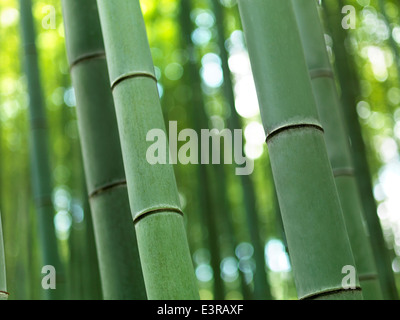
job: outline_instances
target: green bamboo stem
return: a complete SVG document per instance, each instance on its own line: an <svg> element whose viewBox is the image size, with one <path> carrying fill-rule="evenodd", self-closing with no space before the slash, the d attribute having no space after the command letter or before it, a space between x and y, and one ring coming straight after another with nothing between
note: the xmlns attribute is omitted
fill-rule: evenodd
<svg viewBox="0 0 400 320"><path fill-rule="evenodd" d="M0 300L7 300L8 298L7 286L6 281L6 268L5 257L4 246L3 231L2 226L1 217L3 198L3 190L2 186L3 176L3 162L1 157L0 159ZM2 127L0 123L0 149L2 152L2 145L1 141L2 135Z"/></svg>
<svg viewBox="0 0 400 320"><path fill-rule="evenodd" d="M69 300L83 300L83 287L82 289L83 280L81 272L80 254L81 246L79 245L82 239L81 238L80 230L78 230L73 222L71 229L68 239L68 245L70 253L68 262L67 266L68 278L68 294Z"/></svg>
<svg viewBox="0 0 400 320"><path fill-rule="evenodd" d="M355 266L338 196L324 141L323 130L319 121L307 68L291 2L270 0L239 0L239 7L247 42L260 105L261 114L266 132L272 169L288 243L297 291L300 299L362 299L358 279L354 279L355 289L343 289L342 284L343 277L342 270L345 265Z"/></svg>
<svg viewBox="0 0 400 320"><path fill-rule="evenodd" d="M0 300L7 300L9 295L7 291L6 278L6 270L5 255L4 248L3 235L1 219L1 214L0 216Z"/></svg>
<svg viewBox="0 0 400 320"><path fill-rule="evenodd" d="M198 165L197 178L199 182L198 191L200 203L200 213L204 216L205 226L207 231L206 234L206 238L208 243L208 247L210 251L210 264L213 271L213 296L214 300L225 300L225 287L221 275L221 270L220 266L221 262L221 250L219 233L216 216L217 212L215 205L216 201L212 197L210 193L210 173L211 169L203 165Z"/></svg>
<svg viewBox="0 0 400 320"><path fill-rule="evenodd" d="M220 263L221 265L221 251L219 237L219 231L217 227L217 216L220 212L216 205L222 199L215 199L211 186L220 182L220 179L212 179L215 174L213 167L204 165L197 165L196 175L199 182L197 189L200 207L200 212L206 228L206 232L204 232L210 252L210 264L214 274L213 281L213 294L215 300L223 300L225 296L225 289L221 274ZM205 111L204 101L202 93L201 80L199 73L199 68L196 62L195 55L195 48L191 38L191 34L193 30L193 25L190 19L191 10L192 10L190 1L186 0L180 1L180 17L182 33L183 46L187 48L189 54L189 58L185 68L187 80L190 81L193 94L192 100L193 104L189 110L191 124L199 136L201 129L208 128L208 120ZM214 189L220 190L220 186Z"/></svg>
<svg viewBox="0 0 400 320"><path fill-rule="evenodd" d="M78 122L82 145L82 150L88 191L99 261L103 293L104 299L146 299L146 294L136 240L134 226L132 222L116 117L113 99L109 84L107 65L96 0L62 0L65 25L67 50L77 102Z"/></svg>
<svg viewBox="0 0 400 320"><path fill-rule="evenodd" d="M101 283L101 279L99 263L94 230L94 226L89 201L86 196L84 204L84 214L85 212L84 220L85 230L84 228L85 237L83 241L85 242L85 250L83 260L88 262L84 267L84 276L86 280L85 299L90 300L102 300L103 298Z"/></svg>
<svg viewBox="0 0 400 320"><path fill-rule="evenodd" d="M221 165L207 166L201 165L197 166L197 174L199 183L197 192L200 200L200 211L203 219L206 221L208 246L211 254L211 266L214 272L213 288L214 294L214 299L221 300L225 298L225 287L220 275L221 273L221 247L219 237L221 231L217 226L222 219L228 235L229 246L233 254L238 243L235 236L230 210L227 198L225 182L226 177L222 163ZM199 69L195 57L195 48L191 38L191 34L193 30L193 25L190 18L190 14L192 10L190 1L183 0L180 7L181 9L180 15L183 38L183 46L188 49L189 55L188 63L185 67L188 80L191 84L193 95L192 101L193 105L190 109L191 124L196 131L200 136L200 129L209 128L207 115L205 111L204 100L202 93L201 80L199 73ZM250 299L249 287L245 281L243 273L239 272L241 290L245 299Z"/></svg>
<svg viewBox="0 0 400 320"><path fill-rule="evenodd" d="M322 2L326 12L326 16L333 40L333 50L335 57L335 64L338 76L341 94L342 108L347 130L351 141L353 162L357 181L365 216L370 236L373 251L383 294L384 299L398 299L398 295L390 260L379 219L377 215L377 209L372 190L373 190L370 169L367 161L365 144L363 139L356 109L357 100L357 96L360 91L358 83L358 78L353 64L347 56L345 47L346 31L340 27L342 17L340 8L343 7L343 2L335 0L326 0Z"/></svg>
<svg viewBox="0 0 400 320"><path fill-rule="evenodd" d="M46 112L43 102L36 47L35 42L35 31L31 5L31 0L20 0L21 28L25 62L25 71L27 79L29 98L29 108L30 126L31 134L30 138L31 152L31 166L33 190L35 205L38 217L40 243L41 247L43 265L51 265L55 267L57 283L56 289L45 290L45 296L49 299L62 299L63 295L63 272L57 246L57 241L53 222L54 210L51 197L52 191L51 171L49 162L48 139L48 133L46 119Z"/></svg>
<svg viewBox="0 0 400 320"><path fill-rule="evenodd" d="M231 256L235 256L235 250L239 244L235 232L234 223L232 217L232 211L228 202L226 178L226 174L224 170L224 164L214 165L214 170L217 183L215 183L216 188L215 193L217 196L217 205L218 209L221 214L221 218L219 223L223 222L223 226L225 227L225 232L228 242ZM249 300L253 299L254 295L251 291L249 286L246 282L244 272L239 269L239 277L240 289L242 293L244 300Z"/></svg>
<svg viewBox="0 0 400 320"><path fill-rule="evenodd" d="M342 118L340 102L337 92L335 78L327 51L323 32L316 3L308 0L292 0L297 20L314 93L321 122L325 130L325 140L327 145L328 153L334 175L337 188L350 241L356 264L358 274L363 292L364 299L370 300L383 299L372 250L363 215L361 202L357 186L346 129Z"/></svg>
<svg viewBox="0 0 400 320"><path fill-rule="evenodd" d="M129 1L121 0L109 1L97 0L104 39L110 79L116 110L132 215L136 230L139 250L148 299L198 299L199 297L187 240L173 169L171 165L158 164L150 165L146 158L146 152L149 145L145 138L149 131L156 128L165 132L165 125L162 115L153 64L140 5L138 0Z"/></svg>
<svg viewBox="0 0 400 320"><path fill-rule="evenodd" d="M254 248L254 254L256 265L256 269L254 277L254 298L260 300L271 300L272 298L270 287L266 272L266 265L263 242L260 237L260 231L258 225L258 219L256 205L256 200L254 186L249 175L241 175L241 189L245 206L245 213L252 243ZM224 19L224 14L219 0L212 0L216 20L217 34L217 39L221 61L224 79L223 86L224 96L230 107L230 117L228 125L231 130L240 129L242 128L239 117L235 109L235 100L232 81L228 61L228 54L225 47L225 32L223 23Z"/></svg>

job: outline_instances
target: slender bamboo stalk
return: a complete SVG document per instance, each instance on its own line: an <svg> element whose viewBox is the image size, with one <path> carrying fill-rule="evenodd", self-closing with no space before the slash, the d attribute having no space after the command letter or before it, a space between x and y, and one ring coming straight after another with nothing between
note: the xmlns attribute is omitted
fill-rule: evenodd
<svg viewBox="0 0 400 320"><path fill-rule="evenodd" d="M221 274L220 263L221 265L221 248L219 238L219 231L217 225L217 216L220 212L221 208L215 205L222 199L215 199L215 193L221 189L218 186L213 192L211 185L219 183L221 179L212 179L215 176L213 167L204 165L198 165L196 172L198 182L197 192L200 206L200 213L204 222L206 229L204 233L207 241L210 252L210 263L213 270L213 294L215 300L223 300L225 296L225 289ZM183 46L188 49L189 58L185 70L185 75L190 82L193 94L191 101L193 103L189 110L191 124L199 136L202 129L208 128L208 120L206 115L199 71L195 56L195 48L191 38L193 27L190 17L192 9L190 0L182 0L180 3L180 17L182 33L183 34L182 41Z"/></svg>
<svg viewBox="0 0 400 320"><path fill-rule="evenodd" d="M104 299L146 299L146 294L138 251L135 230L131 217L120 143L114 105L111 91L109 85L107 66L96 0L62 0L65 25L67 49L77 102L78 122L82 143L82 148L89 199L93 215L92 216L99 259L100 269Z"/></svg>
<svg viewBox="0 0 400 320"><path fill-rule="evenodd" d="M253 182L249 175L241 175L241 189L243 196L245 207L245 213L252 243L254 248L254 255L256 264L256 268L254 278L254 298L261 300L271 300L272 298L270 287L265 268L266 264L264 250L263 242L260 237L260 231L258 225L258 219L256 207L256 200ZM224 14L219 0L212 0L214 11L216 17L217 35L217 39L221 61L224 79L223 88L225 97L230 107L230 120L228 124L231 130L242 128L239 117L235 109L235 100L232 81L228 61L228 55L225 46L225 32L223 23L224 19Z"/></svg>
<svg viewBox="0 0 400 320"><path fill-rule="evenodd" d="M85 266L84 271L84 275L86 282L87 287L85 289L85 299L90 300L102 300L103 298L100 271L99 262L96 244L92 214L90 208L89 200L86 197L84 204L84 222L85 226L84 230L85 236L84 240L85 244L84 248L85 248L83 260L89 262ZM85 191L87 190L86 183L85 185Z"/></svg>
<svg viewBox="0 0 400 320"><path fill-rule="evenodd" d="M300 299L362 299L358 279L354 279L355 289L345 290L342 285L343 276L342 271L345 265L356 266L353 257L324 141L323 130L319 122L311 85L291 2L270 0L239 0L239 7L246 37L261 110L261 114L266 132L272 169L288 243L298 295Z"/></svg>
<svg viewBox="0 0 400 320"><path fill-rule="evenodd" d="M358 77L352 63L347 56L345 47L346 31L340 27L342 17L340 8L343 7L343 2L335 0L326 0L321 3L323 3L331 35L333 39L333 49L335 56L335 64L339 80L343 113L348 133L351 141L353 161L364 213L370 235L372 247L384 297L386 299L398 299L398 295L390 260L388 250L386 246L378 216L376 204L372 190L372 181L369 167L366 156L366 147L363 139L356 109L357 100L357 96L359 92Z"/></svg>
<svg viewBox="0 0 400 320"><path fill-rule="evenodd" d="M8 299L8 295L6 281L6 269L5 258L4 245L3 232L1 219L1 215L3 204L2 206L3 200L3 189L2 185L3 179L3 161L4 160L0 159L0 300L6 300ZM1 141L2 135L2 127L0 123L0 149L2 152L2 145ZM3 153L1 152L0 152L1 155Z"/></svg>
<svg viewBox="0 0 400 320"><path fill-rule="evenodd" d="M0 216L0 300L7 300L9 295L7 291L6 278L6 272L5 255L4 248L3 235L1 219L1 214Z"/></svg>
<svg viewBox="0 0 400 320"><path fill-rule="evenodd" d="M368 300L375 299L382 299L382 295L373 254L362 211L362 206L357 186L346 129L342 118L340 102L336 88L335 78L326 48L323 29L320 21L316 2L306 0L292 0L297 20L314 93L320 118L325 130L325 139L332 168L351 244L363 293L364 298Z"/></svg>
<svg viewBox="0 0 400 320"><path fill-rule="evenodd" d="M156 128L165 131L152 60L139 0L128 1L122 0L109 1L97 0L107 56L108 66L115 104L132 214L137 234L139 250L148 299L195 299L199 297L182 216L173 169L171 165L158 164L152 165L146 160L146 151L149 145L145 138L149 131Z"/></svg>
<svg viewBox="0 0 400 320"><path fill-rule="evenodd" d="M29 101L30 126L31 132L30 140L31 148L31 164L33 191L36 209L38 217L40 243L41 247L43 265L51 265L55 267L57 283L56 289L46 290L44 295L50 299L62 299L63 295L63 271L58 251L57 242L53 221L54 211L51 197L52 191L51 171L49 161L48 138L45 108L43 102L36 47L35 42L35 30L31 5L31 0L20 0L21 29L23 42L25 65L25 71L27 78Z"/></svg>
<svg viewBox="0 0 400 320"><path fill-rule="evenodd" d="M235 257L236 253L235 250L239 244L236 236L235 231L234 223L232 217L230 204L228 202L226 178L227 179L226 173L224 171L224 166L225 165L222 164L214 166L215 178L219 182L215 184L217 190L215 192L219 200L217 203L218 210L221 212L221 218L219 223L223 222L223 226L225 227L225 231L226 237L228 241L230 252L228 253ZM246 282L245 275L243 271L239 269L239 277L240 289L242 293L244 300L249 300L253 299L254 295L250 287Z"/></svg>

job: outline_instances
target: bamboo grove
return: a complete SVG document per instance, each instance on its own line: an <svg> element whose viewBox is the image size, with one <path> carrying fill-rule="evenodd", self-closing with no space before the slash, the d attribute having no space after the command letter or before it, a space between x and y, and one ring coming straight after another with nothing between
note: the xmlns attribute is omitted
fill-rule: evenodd
<svg viewBox="0 0 400 320"><path fill-rule="evenodd" d="M400 47L400 6L396 0L116 0L1 0L0 13L0 300L346 300L397 300L399 296L400 266Z"/></svg>

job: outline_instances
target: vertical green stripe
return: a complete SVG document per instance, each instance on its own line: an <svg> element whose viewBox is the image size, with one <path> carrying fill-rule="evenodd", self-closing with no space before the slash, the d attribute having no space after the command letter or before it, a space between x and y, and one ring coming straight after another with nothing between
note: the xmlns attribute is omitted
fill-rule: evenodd
<svg viewBox="0 0 400 320"><path fill-rule="evenodd" d="M61 299L63 296L63 287L63 273L57 246L57 242L53 220L54 216L54 209L52 203L52 180L51 168L49 163L48 134L45 107L43 101L37 54L35 42L35 31L31 5L31 0L20 0L20 10L21 28L25 62L25 71L27 79L29 98L29 113L31 134L30 136L31 158L31 167L33 190L34 197L38 219L40 243L41 247L43 265L53 265L56 269L57 289L53 290L45 290L46 297L53 299Z"/></svg>

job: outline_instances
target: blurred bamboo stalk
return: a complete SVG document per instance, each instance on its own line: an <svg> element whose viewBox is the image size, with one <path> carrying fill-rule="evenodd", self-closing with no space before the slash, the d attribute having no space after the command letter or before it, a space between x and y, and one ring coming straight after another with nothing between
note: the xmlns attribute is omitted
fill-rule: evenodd
<svg viewBox="0 0 400 320"><path fill-rule="evenodd" d="M245 213L246 217L252 244L254 248L254 255L256 264L256 268L254 278L254 298L260 300L271 300L272 298L270 287L266 271L266 264L264 250L264 241L261 240L261 236L259 228L259 224L256 206L256 197L253 183L249 175L240 175L242 196L244 201ZM217 39L224 78L223 87L224 96L230 108L230 117L228 124L230 130L240 129L242 128L239 117L235 108L235 99L232 80L228 62L228 55L225 46L224 14L219 0L212 0L213 9L216 17Z"/></svg>
<svg viewBox="0 0 400 320"><path fill-rule="evenodd" d="M45 297L51 299L62 299L64 296L64 287L65 281L58 249L53 220L54 216L54 210L52 202L52 174L49 161L48 136L46 113L45 107L43 101L41 84L39 72L38 57L35 42L36 39L34 21L32 13L32 9L31 0L20 0L21 31L22 35L25 63L25 71L27 79L29 98L29 111L31 135L30 134L31 162L32 186L37 214L39 227L39 233L43 266L48 265L54 266L56 273L57 288L44 291Z"/></svg>
<svg viewBox="0 0 400 320"><path fill-rule="evenodd" d="M212 183L218 183L218 179L213 179L214 168L209 165L203 165L199 164L196 168L197 181L199 181L197 188L197 193L199 200L199 209L201 217L204 223L203 235L204 233L210 252L210 263L213 270L213 295L215 300L223 300L225 296L225 287L221 275L221 270L220 265L222 261L221 254L220 231L217 225L217 214L220 214L221 207L216 207L217 201L221 201L221 199L215 200L213 196ZM195 50L194 45L191 39L191 34L193 31L193 27L190 16L192 10L190 0L182 0L180 3L180 18L182 33L182 38L183 46L187 49L189 56L186 68L186 75L191 84L193 95L191 100L192 104L189 108L190 120L193 127L200 137L201 130L209 127L202 94L201 79L199 73L199 69L195 57Z"/></svg>

